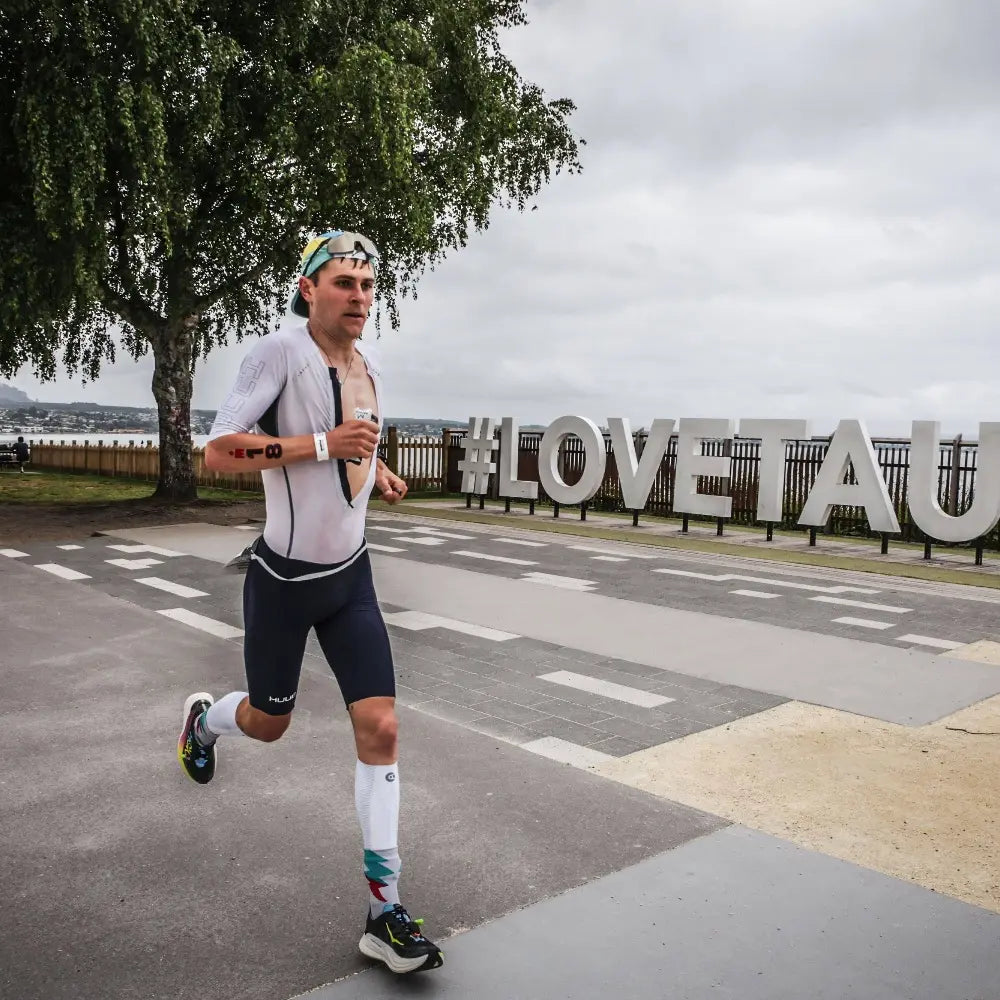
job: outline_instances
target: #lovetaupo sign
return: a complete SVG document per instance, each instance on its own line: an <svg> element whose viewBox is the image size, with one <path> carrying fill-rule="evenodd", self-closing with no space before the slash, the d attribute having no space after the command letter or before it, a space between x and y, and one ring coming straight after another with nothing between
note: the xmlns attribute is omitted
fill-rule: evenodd
<svg viewBox="0 0 1000 1000"><path fill-rule="evenodd" d="M539 481L551 499L562 506L588 502L602 485L607 458L606 443L600 428L586 416L566 415L549 424L541 439L538 460L539 480L517 480L518 421L508 416L501 420L499 442L495 418L471 417L460 464L463 493L487 493L490 474L498 474L500 498L537 500ZM737 434L737 422L731 419L655 419L641 455L637 458L629 420L617 417L607 420L626 509L643 510L676 424L678 440L673 511L728 519L732 505L731 497L697 493L698 477L730 478L731 458L702 454L702 441L731 441ZM947 515L938 502L939 423L915 420L912 425L907 501L913 522L930 538L952 543L976 540L989 533L1000 519L1000 422L980 423L974 500L969 510L960 516ZM861 420L840 421L798 521L803 526L824 526L834 506L863 507L872 530L892 534L901 530L869 436ZM761 441L757 521L776 522L782 519L786 443L811 437L807 420L750 419L739 421L739 437ZM559 473L559 448L570 435L581 439L586 460L580 481L568 486ZM855 483L844 483L848 468L853 465Z"/></svg>

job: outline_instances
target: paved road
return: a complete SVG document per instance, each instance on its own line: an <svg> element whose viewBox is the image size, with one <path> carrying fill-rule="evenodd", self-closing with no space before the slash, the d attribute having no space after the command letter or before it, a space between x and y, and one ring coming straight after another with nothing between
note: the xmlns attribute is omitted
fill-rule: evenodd
<svg viewBox="0 0 1000 1000"><path fill-rule="evenodd" d="M588 765L724 724L798 697L916 726L1000 690L998 668L940 656L946 646L990 637L996 602L968 591L572 540L468 528L385 517L371 523L377 578L398 664L404 747L403 895L447 944L448 965L410 990L444 996L661 997L994 998L1000 918L939 895L730 825L722 819L635 791L587 772ZM366 968L355 949L364 897L353 803L349 726L326 664L311 645L292 730L278 746L226 741L216 782L202 789L183 778L172 752L181 701L195 687L221 693L241 684L241 574L224 565L254 533L202 528L133 531L4 550L0 570L8 627L5 633L0 888L0 996L283 1000ZM320 997L396 995L401 985L375 972L325 988Z"/></svg>

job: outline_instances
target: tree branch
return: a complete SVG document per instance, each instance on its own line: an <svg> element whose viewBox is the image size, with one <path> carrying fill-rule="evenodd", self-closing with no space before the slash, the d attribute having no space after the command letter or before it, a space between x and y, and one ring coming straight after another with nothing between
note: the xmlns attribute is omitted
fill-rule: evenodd
<svg viewBox="0 0 1000 1000"><path fill-rule="evenodd" d="M98 280L101 304L109 311L117 315L150 339L164 329L164 319L146 304L136 297L119 294L111 286L103 275Z"/></svg>
<svg viewBox="0 0 1000 1000"><path fill-rule="evenodd" d="M267 260L253 268L233 278L227 279L226 283L195 299L185 311L189 313L201 313L211 308L223 297L232 285L239 285L255 281L260 278L269 270L274 267L274 260Z"/></svg>

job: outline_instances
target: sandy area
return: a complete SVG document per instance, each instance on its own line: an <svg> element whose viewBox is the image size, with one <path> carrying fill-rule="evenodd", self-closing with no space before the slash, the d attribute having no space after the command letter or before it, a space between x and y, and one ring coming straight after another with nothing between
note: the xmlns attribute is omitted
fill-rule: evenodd
<svg viewBox="0 0 1000 1000"><path fill-rule="evenodd" d="M1000 699L999 695L929 726L910 728L794 701L745 719L600 765L598 773L657 795L697 807L800 844L1000 912Z"/></svg>

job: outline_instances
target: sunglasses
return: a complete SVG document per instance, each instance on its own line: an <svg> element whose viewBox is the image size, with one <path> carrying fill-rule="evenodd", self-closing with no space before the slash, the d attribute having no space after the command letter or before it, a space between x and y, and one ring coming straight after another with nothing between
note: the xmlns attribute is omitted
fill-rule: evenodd
<svg viewBox="0 0 1000 1000"><path fill-rule="evenodd" d="M360 234L344 232L336 236L332 236L320 242L314 249L299 272L306 277L309 273L309 268L313 260L319 252L325 249L330 256L349 255L361 251L369 258L378 258L378 251L372 242Z"/></svg>

